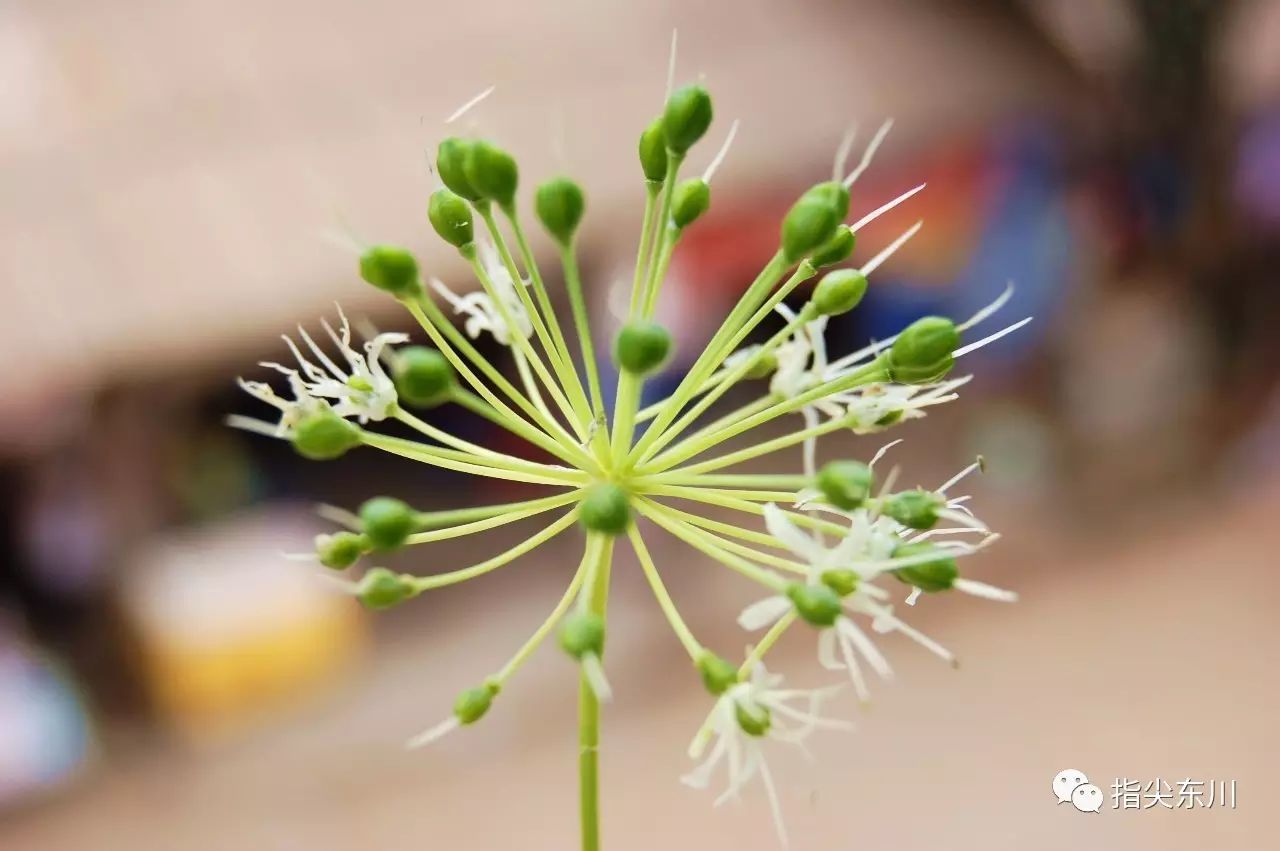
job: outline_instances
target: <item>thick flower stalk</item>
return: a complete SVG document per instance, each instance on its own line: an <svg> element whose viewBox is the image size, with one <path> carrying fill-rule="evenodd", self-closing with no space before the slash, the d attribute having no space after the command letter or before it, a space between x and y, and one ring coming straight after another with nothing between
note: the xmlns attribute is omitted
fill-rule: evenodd
<svg viewBox="0 0 1280 851"><path fill-rule="evenodd" d="M923 317L894 337L834 358L823 335L828 319L856 308L881 265L919 229L919 223L857 265L851 262L862 227L923 189L912 188L850 222L851 189L889 128L876 134L856 168L845 171L852 136L836 157L834 175L804 191L781 221L778 247L668 397L644 406L645 384L672 357L672 335L653 319L669 264L682 236L709 209L713 174L726 155L737 124L701 176L681 177L687 158L712 125L713 100L701 85L673 90L638 140L645 206L626 323L613 335L611 353L618 372L616 395L605 398L574 242L585 211L584 192L570 177L552 177L533 192L533 211L558 251L565 293L554 293L539 268L518 201L519 171L514 157L491 141L451 136L439 144L434 167L441 184L426 204L429 224L472 268L480 289L465 293L425 273L409 250L389 245L365 246L358 261L362 279L402 303L430 345L411 345L405 334L379 334L357 349L343 315L337 330L322 322L330 350L299 326L293 364L264 364L286 378L287 393L258 382L240 382L247 392L276 409L272 421L233 416L231 424L290 442L308 459L332 459L354 450L387 452L429 466L544 487L546 495L511 503L422 512L391 496L371 499L353 512L329 512L342 528L316 538L313 559L340 572L388 553L535 519L540 528L515 546L472 563L417 576L371 565L346 585L367 607L381 609L506 568L556 536L580 535L584 542L580 564L546 621L508 658L460 695L442 721L410 741L416 748L480 721L499 702L504 687L549 636L580 669L581 847L599 848L598 768L601 704L610 698L606 656L609 587L617 548L629 549L711 701L690 752L701 761L685 781L701 788L723 767L729 782L721 800L736 797L749 780L760 779L782 837L781 805L766 760L767 751L849 723L818 714L835 687L785 690L763 662L779 638L797 623L813 628L820 662L850 680L859 698L870 698L867 670L887 679L893 671L872 636L896 630L950 662L951 653L904 622L900 605L953 590L999 602L1014 595L961 575L960 563L996 538L953 491L963 474L935 489L895 490L896 472L878 475L883 450L868 464L845 458L818 464L818 438L834 433L881 433L952 399L967 379L951 377L956 359L1017 325L967 345L962 338L1003 304L1004 297L968 322ZM761 589L763 599L740 614L741 627L759 634L744 659L732 663L695 637L668 591L648 539L666 534ZM527 458L470 442L429 422L431 408L449 404L460 405L532 445ZM509 352L516 372L510 379L473 344L488 335ZM777 453L795 457L797 474L752 473L750 462ZM393 419L421 435L417 441L386 434L374 426ZM761 342L754 334L776 313L782 324ZM732 391L739 404L727 411L713 408Z"/></svg>

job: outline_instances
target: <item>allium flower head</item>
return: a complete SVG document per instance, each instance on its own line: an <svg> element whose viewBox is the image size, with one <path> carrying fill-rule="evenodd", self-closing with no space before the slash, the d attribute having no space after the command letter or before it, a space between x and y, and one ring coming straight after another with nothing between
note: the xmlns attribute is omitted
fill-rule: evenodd
<svg viewBox="0 0 1280 851"><path fill-rule="evenodd" d="M242 380L247 393L274 409L269 420L233 417L232 425L289 441L307 458L331 459L359 449L475 476L538 486L546 492L521 501L424 511L387 495L326 513L340 527L316 539L313 560L328 570L358 572L344 587L371 609L397 606L452 585L499 573L553 538L573 536L583 541L579 565L542 625L457 698L446 718L411 741L415 748L471 727L501 707L503 688L551 635L580 672L580 758L583 847L599 847L597 783L601 704L612 696L606 670L610 575L639 565L657 605L715 702L690 751L701 763L685 780L701 787L723 766L729 799L759 777L781 832L779 793L764 756L766 743L802 745L816 731L849 725L818 713L835 688L787 689L763 662L780 637L798 621L817 629L821 666L844 671L861 699L870 696L863 665L885 678L892 670L871 636L898 631L947 660L951 654L899 618L893 599L956 591L993 600L1013 600L1012 594L961 575L958 564L996 539L962 498L949 493L962 476L936 489L894 490L896 471L880 478L873 460L820 459L819 439L830 434L881 432L923 416L927 408L954 400L968 378L952 376L958 358L1020 326L1021 322L969 343L970 330L998 311L1008 294L966 322L924 316L895 336L842 355L827 350L828 318L856 309L883 264L921 228L919 222L859 263L861 229L925 188L919 185L885 201L852 192L889 130L882 125L852 170L853 134L841 145L832 174L801 193L779 225L777 249L701 349L680 359L670 332L654 319L670 262L685 230L696 225L713 202L711 182L739 129L735 121L699 177L680 177L716 124L713 98L702 85L668 86L668 101L639 134L636 184L645 204L625 322L613 332L591 327L586 300L606 298L604 288L583 285L575 237L589 206L583 189L568 176L554 176L532 191L533 210L559 260L563 290L546 279L522 212L522 176L514 156L493 141L459 134L439 141L434 171L440 182L427 204L429 225L474 273L479 288L463 291L424 271L409 250L384 244L362 248L357 271L365 281L399 302L423 336L417 345L405 333L380 333L358 348L342 311L337 329L322 321L326 346L300 327L297 341L285 338L295 364L263 364L282 376L287 389ZM685 546L762 590L763 599L740 614L742 627L765 631L741 663L729 663L695 636L665 586L661 567L670 546ZM370 563L376 556L472 535L476 561L403 574ZM519 456L473 442L431 421L431 409L455 404L531 445ZM488 530L526 520L537 529L511 548L485 553ZM677 361L683 374L670 394L654 400L646 381ZM796 464L794 475L754 473L750 462L780 453ZM490 335L513 366L509 373L473 345ZM374 428L391 419L419 434L413 441ZM606 399L602 371L617 369L616 394ZM669 536L656 559L647 541ZM635 556L614 563L619 547ZM767 321L781 326L758 338Z"/></svg>

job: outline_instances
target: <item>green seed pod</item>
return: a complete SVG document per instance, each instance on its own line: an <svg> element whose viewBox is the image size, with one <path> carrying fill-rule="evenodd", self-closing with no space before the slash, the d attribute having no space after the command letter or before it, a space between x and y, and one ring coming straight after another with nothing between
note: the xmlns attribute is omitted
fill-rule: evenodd
<svg viewBox="0 0 1280 851"><path fill-rule="evenodd" d="M460 693L454 703L453 714L462 725L470 725L481 719L490 709L494 697L498 694L499 688L496 684L491 683L483 686L467 689Z"/></svg>
<svg viewBox="0 0 1280 851"><path fill-rule="evenodd" d="M762 705L756 705L749 710L740 703L735 703L735 717L739 726L747 735L758 738L766 735L771 726L771 714L769 709Z"/></svg>
<svg viewBox="0 0 1280 851"><path fill-rule="evenodd" d="M632 516L627 492L616 484L605 482L592 486L580 502L580 516L583 526L589 531L618 536L627 530Z"/></svg>
<svg viewBox="0 0 1280 851"><path fill-rule="evenodd" d="M405 298L415 296L421 292L418 264L413 255L405 249L393 246L380 245L368 248L361 257L359 267L361 277L368 283L399 298Z"/></svg>
<svg viewBox="0 0 1280 851"><path fill-rule="evenodd" d="M646 180L651 183L660 183L664 180L668 166L668 158L662 116L653 121L641 134L638 147L639 158Z"/></svg>
<svg viewBox="0 0 1280 851"><path fill-rule="evenodd" d="M445 186L461 197L473 202L480 200L482 196L471 183L465 172L465 163L473 141L451 136L443 140L438 146L436 166L437 172Z"/></svg>
<svg viewBox="0 0 1280 851"><path fill-rule="evenodd" d="M867 278L857 269L841 269L830 272L821 279L815 288L812 301L819 313L828 316L846 313L858 305L865 294L868 284Z"/></svg>
<svg viewBox="0 0 1280 851"><path fill-rule="evenodd" d="M583 192L577 183L566 177L560 177L545 182L537 188L535 196L535 211L544 228L563 246L569 246L585 212L585 200Z"/></svg>
<svg viewBox="0 0 1280 851"><path fill-rule="evenodd" d="M473 243L474 239L473 219L470 207L462 197L446 188L440 188L431 195L428 208L428 219L439 236L451 245L460 248Z"/></svg>
<svg viewBox="0 0 1280 851"><path fill-rule="evenodd" d="M315 548L319 562L324 566L334 570L344 570L355 564L364 552L366 544L362 536L351 531L340 531L335 533L318 535L315 539Z"/></svg>
<svg viewBox="0 0 1280 851"><path fill-rule="evenodd" d="M921 489L915 489L894 494L885 499L881 509L882 513L892 518L906 527L923 530L931 528L937 523L939 510L943 507L945 501L935 493Z"/></svg>
<svg viewBox="0 0 1280 851"><path fill-rule="evenodd" d="M830 461L819 471L816 480L816 485L828 502L837 508L848 511L860 507L870 495L874 481L873 471L867 465L855 460Z"/></svg>
<svg viewBox="0 0 1280 851"><path fill-rule="evenodd" d="M560 646L575 660L587 655L593 655L598 658L602 655L605 633L605 625L601 616L588 612L576 612L566 617L559 634Z"/></svg>
<svg viewBox="0 0 1280 851"><path fill-rule="evenodd" d="M900 581L930 593L943 591L951 588L959 574L955 560L930 542L902 543L893 552L894 558L924 555L933 552L937 553L938 559L905 567L892 571Z"/></svg>
<svg viewBox="0 0 1280 851"><path fill-rule="evenodd" d="M679 229L685 228L706 212L710 204L710 185L702 178L691 178L680 182L675 188L673 195L671 214L672 223Z"/></svg>
<svg viewBox="0 0 1280 851"><path fill-rule="evenodd" d="M666 361L671 352L672 344L670 333L662 326L649 321L639 320L627 324L620 331L615 341L614 352L615 362L625 371L641 375L650 373L660 368Z"/></svg>
<svg viewBox="0 0 1280 851"><path fill-rule="evenodd" d="M823 268L844 262L852 255L856 245L856 235L847 226L839 226L836 231L834 236L810 255L810 262L817 268Z"/></svg>
<svg viewBox="0 0 1280 851"><path fill-rule="evenodd" d="M796 202L784 218L781 231L781 243L785 259L790 263L797 262L832 239L840 222L835 209L827 201L806 195Z"/></svg>
<svg viewBox="0 0 1280 851"><path fill-rule="evenodd" d="M450 399L455 379L451 364L438 350L422 346L411 346L396 351L392 366L392 375L399 401L421 407L432 407Z"/></svg>
<svg viewBox="0 0 1280 851"><path fill-rule="evenodd" d="M518 168L514 159L509 153L486 141L480 140L472 143L464 161L464 172L468 181L483 198L493 200L506 209L513 204L518 184Z"/></svg>
<svg viewBox="0 0 1280 851"><path fill-rule="evenodd" d="M843 222L848 216L850 201L850 191L838 181L829 181L817 184L806 191L804 197L821 200L831 205L836 214L838 221Z"/></svg>
<svg viewBox="0 0 1280 851"><path fill-rule="evenodd" d="M924 317L911 324L899 336L884 357L891 380L907 384L923 384L938 381L950 371L954 362L952 354L960 343L959 331L951 320L940 317Z"/></svg>
<svg viewBox="0 0 1280 851"><path fill-rule="evenodd" d="M304 457L313 460L334 460L361 444L360 431L355 425L337 415L326 406L321 409L304 415L293 427L291 441L296 451Z"/></svg>
<svg viewBox="0 0 1280 851"><path fill-rule="evenodd" d="M830 569L823 572L820 577L822 583L842 598L852 594L857 588L860 577L856 572L850 569Z"/></svg>
<svg viewBox="0 0 1280 851"><path fill-rule="evenodd" d="M803 620L814 626L823 628L832 626L842 611L841 601L835 591L825 585L817 585L794 583L787 587L786 594L793 604L796 611Z"/></svg>
<svg viewBox="0 0 1280 851"><path fill-rule="evenodd" d="M409 577L395 573L385 568L375 567L366 572L359 583L357 593L359 599L368 608L377 610L389 608L416 596L416 590Z"/></svg>
<svg viewBox="0 0 1280 851"><path fill-rule="evenodd" d="M359 510L359 516L363 526L363 532L373 550L381 552L396 550L401 547L417 527L417 513L408 505L402 501L391 497L381 496L366 501Z"/></svg>
<svg viewBox="0 0 1280 851"><path fill-rule="evenodd" d="M697 660L697 667L705 687L712 695L719 696L740 681L737 667L713 652L704 650Z"/></svg>
<svg viewBox="0 0 1280 851"><path fill-rule="evenodd" d="M777 368L777 358L775 352L770 351L757 358L750 368L749 368L744 377L748 379L761 379L769 376L773 374Z"/></svg>
<svg viewBox="0 0 1280 851"><path fill-rule="evenodd" d="M693 84L678 89L668 98L663 117L662 126L667 149L678 155L683 155L705 134L713 119L712 99L706 89L699 85Z"/></svg>

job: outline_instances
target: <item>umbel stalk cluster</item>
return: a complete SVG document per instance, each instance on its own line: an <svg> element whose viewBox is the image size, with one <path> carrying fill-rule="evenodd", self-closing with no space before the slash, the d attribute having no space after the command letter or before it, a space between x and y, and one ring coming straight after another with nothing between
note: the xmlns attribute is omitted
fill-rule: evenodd
<svg viewBox="0 0 1280 851"><path fill-rule="evenodd" d="M713 98L693 84L670 92L663 111L640 134L638 149L645 207L626 322L612 337L611 355L619 373L615 397L605 398L587 304L577 261L575 238L587 207L583 190L569 176L554 177L535 187L532 211L558 251L566 297L552 297L523 224L518 164L509 152L485 139L453 137L440 142L434 166L442 184L426 203L429 226L472 267L480 289L460 295L423 271L411 252L393 245L368 245L358 260L362 279L401 302L430 345L413 345L406 334L384 333L355 346L345 315L337 329L322 323L336 356L299 326L299 342L286 338L297 365L267 364L288 382L287 395L264 383L241 381L243 388L278 412L276 422L234 416L233 425L289 441L304 457L323 460L366 449L472 475L542 486L546 495L511 503L422 512L389 495L370 499L353 512L329 512L343 528L318 537L311 559L334 571L353 571L385 554L537 518L540 529L511 548L470 564L420 575L367 566L346 587L369 608L383 609L501 570L561 534L580 537L583 555L560 600L525 643L458 697L442 721L411 741L416 747L475 724L500 707L503 688L546 639L553 637L581 673L579 701L582 848L599 848L598 764L601 704L610 698L606 659L609 587L616 548L629 549L689 662L692 680L708 693L709 709L689 748L697 766L683 779L700 788L722 771L727 799L758 778L784 843L779 788L765 760L766 745L799 744L819 730L848 726L821 711L836 688L791 689L763 663L778 639L796 623L814 631L819 663L847 681L860 701L868 699L870 674L885 679L892 671L872 636L896 631L952 663L950 652L903 621L898 603L954 591L1007 602L1013 594L962 576L957 563L996 538L952 489L977 463L938 488L895 489L897 470L879 474L886 446L868 463L844 458L817 464L817 438L838 432L878 433L923 416L928 407L952 400L967 378L951 377L957 358L1014 327L965 346L964 332L996 311L1005 297L962 325L941 317L923 317L894 337L833 359L822 337L828 318L857 308L877 268L919 229L919 223L860 265L851 263L863 225L922 190L917 186L849 224L852 186L889 128L876 134L857 168L844 173L852 136L837 157L833 177L802 192L780 224L777 249L667 398L643 406L645 379L663 368L672 354L672 335L653 318L673 251L712 203L711 180L728 143L701 176L682 177L682 167L713 124ZM658 535L671 537L760 588L762 598L737 616L742 629L761 632L743 659L706 647L683 619L648 541ZM431 424L431 409L457 404L532 445L534 461L478 445ZM515 375L505 376L472 342L485 334L509 349ZM755 474L748 463L774 453L795 454L795 474ZM395 419L421 436L416 441L383 434L374 426ZM777 313L783 326L762 342L747 344L756 328ZM726 412L713 407L733 390L748 401Z"/></svg>

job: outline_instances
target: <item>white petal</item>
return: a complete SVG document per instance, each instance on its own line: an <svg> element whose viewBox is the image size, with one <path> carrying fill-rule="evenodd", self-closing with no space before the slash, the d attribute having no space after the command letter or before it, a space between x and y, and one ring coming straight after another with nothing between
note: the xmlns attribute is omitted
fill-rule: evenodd
<svg viewBox="0 0 1280 851"><path fill-rule="evenodd" d="M865 633L848 618L842 617L837 620L836 628L849 639L876 672L884 679L892 679L892 669L883 655Z"/></svg>
<svg viewBox="0 0 1280 851"><path fill-rule="evenodd" d="M739 626L749 631L757 631L775 623L789 611L792 605L789 599L784 596L778 595L765 598L749 606L739 615L738 622Z"/></svg>
<svg viewBox="0 0 1280 851"><path fill-rule="evenodd" d="M424 732L412 738L405 744L408 749L417 749L433 743L461 726L459 719L451 714L449 718Z"/></svg>
<svg viewBox="0 0 1280 851"><path fill-rule="evenodd" d="M1002 602L1015 602L1019 599L1017 593L965 578L956 578L953 587L957 590L970 595Z"/></svg>
<svg viewBox="0 0 1280 851"><path fill-rule="evenodd" d="M824 553L824 549L805 533L791 520L787 517L784 511L770 502L763 506L763 510L766 528L772 536L806 562L811 563L818 561Z"/></svg>

